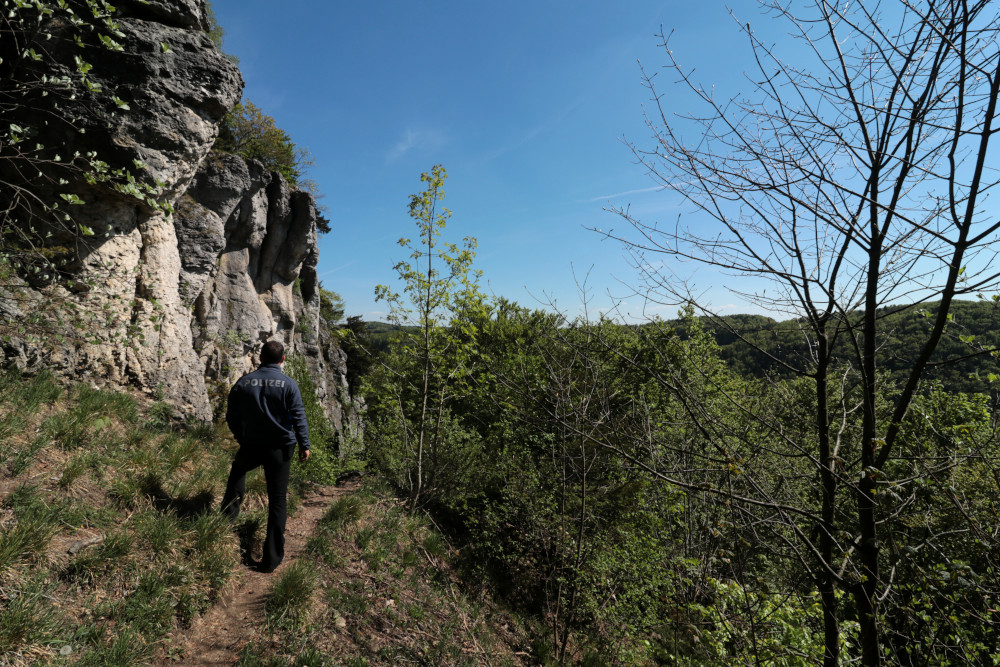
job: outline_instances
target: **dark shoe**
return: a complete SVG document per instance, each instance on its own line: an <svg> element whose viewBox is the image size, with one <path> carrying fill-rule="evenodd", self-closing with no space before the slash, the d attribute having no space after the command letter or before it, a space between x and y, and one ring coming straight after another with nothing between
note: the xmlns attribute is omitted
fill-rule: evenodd
<svg viewBox="0 0 1000 667"><path fill-rule="evenodd" d="M272 565L265 565L262 561L257 567L257 571L261 573L272 573L281 564L280 562L276 564Z"/></svg>

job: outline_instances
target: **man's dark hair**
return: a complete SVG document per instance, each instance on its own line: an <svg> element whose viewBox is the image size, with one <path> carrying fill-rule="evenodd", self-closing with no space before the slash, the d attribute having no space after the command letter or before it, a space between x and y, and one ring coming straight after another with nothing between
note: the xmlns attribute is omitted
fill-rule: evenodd
<svg viewBox="0 0 1000 667"><path fill-rule="evenodd" d="M281 362L284 357L284 347L282 343L276 340L272 340L265 343L262 348L260 355L260 360L261 364L276 364Z"/></svg>

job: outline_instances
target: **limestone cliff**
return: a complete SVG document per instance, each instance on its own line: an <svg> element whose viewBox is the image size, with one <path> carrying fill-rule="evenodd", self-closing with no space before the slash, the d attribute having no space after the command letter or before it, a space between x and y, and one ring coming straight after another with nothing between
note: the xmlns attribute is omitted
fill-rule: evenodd
<svg viewBox="0 0 1000 667"><path fill-rule="evenodd" d="M187 191L176 204L175 223L181 260L179 292L183 306L192 310L192 342L216 391L226 391L236 377L252 368L262 342L272 338L281 339L292 352L302 356L337 432L350 432L357 427L357 414L343 407L350 403L346 378L346 356L321 321L319 283L316 270L318 259L315 203L310 193L291 191L279 173L265 171L258 162L245 163L239 156L213 153L203 163Z"/></svg>
<svg viewBox="0 0 1000 667"><path fill-rule="evenodd" d="M93 47L86 54L100 91L96 101L70 101L63 112L73 115L73 124L46 124L36 140L73 152L95 151L112 166L140 166L139 181L156 186L158 201L173 204L173 214L106 185L78 181L61 187L77 194L86 204L74 208L75 222L95 230L93 237L64 239L55 234L52 243L73 244L72 259L56 282L43 285L21 281L0 291L0 317L8 322L36 319L41 312L67 329L39 337L10 335L0 350L0 363L27 368L48 367L65 376L105 384L134 386L161 397L184 416L203 420L212 418L211 395L250 368L263 340L281 338L291 353L304 355L328 413L339 431L357 419L343 409L347 396L345 356L320 322L315 205L309 193L291 191L280 176L234 156L211 153L221 119L240 98L243 82L237 67L216 50L206 32L203 0L128 0L118 3L122 52ZM48 65L57 76L74 65L57 47ZM57 39L70 40L69 27L55 23L46 27ZM39 179L37 197L55 197L59 194ZM113 93L129 107L125 111L99 98Z"/></svg>

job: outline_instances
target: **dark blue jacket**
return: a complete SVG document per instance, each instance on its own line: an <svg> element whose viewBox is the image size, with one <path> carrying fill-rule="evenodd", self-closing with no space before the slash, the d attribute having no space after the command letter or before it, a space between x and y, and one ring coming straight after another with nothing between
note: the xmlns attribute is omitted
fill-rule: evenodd
<svg viewBox="0 0 1000 667"><path fill-rule="evenodd" d="M300 391L295 381L281 372L279 364L264 364L254 371L245 375L236 382L229 393L226 420L230 429L241 446L273 448L298 444L301 449L309 449L308 426Z"/></svg>

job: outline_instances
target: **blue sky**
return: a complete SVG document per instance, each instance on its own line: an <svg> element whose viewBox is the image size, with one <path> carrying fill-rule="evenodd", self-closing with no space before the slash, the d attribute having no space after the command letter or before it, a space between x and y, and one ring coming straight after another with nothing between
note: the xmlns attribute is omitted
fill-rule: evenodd
<svg viewBox="0 0 1000 667"><path fill-rule="evenodd" d="M677 198L656 188L621 139L651 145L641 114L649 96L641 81L638 63L655 70L666 63L656 33L674 31L670 46L682 61L698 66L699 79L738 91L744 70L745 42L723 2L590 1L425 2L417 0L355 2L212 0L225 34L225 50L238 56L246 85L244 96L273 117L298 145L308 147L317 162L309 175L318 183L334 231L321 238L319 272L324 286L342 294L348 315L362 315L367 320L385 319L385 304L374 301L375 284L394 284L393 264L406 254L395 242L416 229L407 214L408 196L423 189L418 176L440 162L449 171L445 203L454 213L445 236L455 241L470 234L479 240L476 266L483 272L483 289L533 307L555 306L572 316L582 309L577 283L586 276L593 311L619 303L622 318L641 319L646 306L629 292L637 280L622 248L587 228L620 228L623 222L605 208L624 205L644 220L671 220L677 215ZM737 15L761 22L755 3L736 1ZM734 303L730 312L748 310Z"/></svg>

